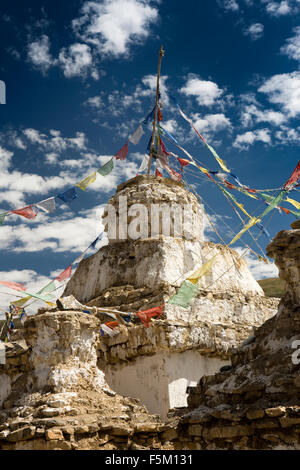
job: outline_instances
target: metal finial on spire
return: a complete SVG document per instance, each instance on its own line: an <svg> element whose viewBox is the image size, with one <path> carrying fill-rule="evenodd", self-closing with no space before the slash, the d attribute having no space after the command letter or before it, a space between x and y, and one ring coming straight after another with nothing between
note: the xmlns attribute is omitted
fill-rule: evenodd
<svg viewBox="0 0 300 470"><path fill-rule="evenodd" d="M160 97L159 86L160 74L162 57L164 56L164 52L165 52L162 45L160 46L159 57L158 69L157 78L156 99L155 106L155 112L154 116L153 125L152 139L150 149L150 155L148 167L148 171L147 175L150 175L151 165L154 151L155 151L154 147L155 137L157 118L158 109L159 95Z"/></svg>

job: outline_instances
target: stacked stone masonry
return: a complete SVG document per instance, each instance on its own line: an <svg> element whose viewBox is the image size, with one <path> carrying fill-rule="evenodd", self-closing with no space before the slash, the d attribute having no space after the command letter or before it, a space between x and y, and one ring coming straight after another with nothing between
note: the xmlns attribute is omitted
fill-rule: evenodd
<svg viewBox="0 0 300 470"><path fill-rule="evenodd" d="M262 449L297 448L300 429L300 392L299 365L292 363L293 343L300 333L299 312L299 254L300 230L296 229L279 233L268 249L287 284L287 292L278 309L278 300L265 298L261 289L251 275L246 264L235 251L203 240L203 223L197 200L178 183L151 178L138 177L120 186L111 202L116 205L116 195L125 193L131 202L154 202L169 201L193 203L198 225L189 240L173 236L132 240L111 240L94 255L82 262L66 288L63 299L51 310L42 309L16 330L6 349L6 365L0 365L0 449L111 449L188 449ZM135 318L127 327L120 325L118 334L112 338L100 335L100 324L108 320L101 312L83 313L87 306L134 312L165 303L186 277L218 252L218 259L212 271L199 282L199 293L188 309L166 303L162 317L146 328ZM153 390L154 402L164 402L164 410L149 412L145 404L151 398L142 396L150 381L155 385L156 376L159 380ZM136 377L135 388L144 380L139 401L131 391L124 393L126 381L119 383L122 377ZM187 396L186 404L167 412L172 403L166 392L174 387L173 402L176 406L179 392ZM142 377L145 366L148 376Z"/></svg>

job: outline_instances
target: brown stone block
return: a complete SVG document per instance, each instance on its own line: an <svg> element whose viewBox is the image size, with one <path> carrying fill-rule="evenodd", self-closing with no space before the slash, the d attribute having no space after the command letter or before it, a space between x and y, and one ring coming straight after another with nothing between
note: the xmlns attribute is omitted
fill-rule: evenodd
<svg viewBox="0 0 300 470"><path fill-rule="evenodd" d="M204 429L203 432L203 437L208 440L219 439L233 438L238 437L252 435L255 431L249 426L235 425L237 426L215 427L208 429Z"/></svg>
<svg viewBox="0 0 300 470"><path fill-rule="evenodd" d="M282 406L277 406L279 407L270 408L266 409L265 412L267 416L272 417L280 417L284 415L286 410L286 408Z"/></svg>
<svg viewBox="0 0 300 470"><path fill-rule="evenodd" d="M259 419L264 417L264 410L248 410L246 415L249 420L254 420Z"/></svg>
<svg viewBox="0 0 300 470"><path fill-rule="evenodd" d="M188 428L188 434L192 436L202 436L203 426L195 424L196 425L190 425Z"/></svg>
<svg viewBox="0 0 300 470"><path fill-rule="evenodd" d="M300 424L300 418L284 417L283 417L279 419L281 426L284 428L290 427L295 425Z"/></svg>
<svg viewBox="0 0 300 470"><path fill-rule="evenodd" d="M53 428L46 430L46 440L64 440L64 437L62 432L61 429L56 429Z"/></svg>
<svg viewBox="0 0 300 470"><path fill-rule="evenodd" d="M6 437L6 440L10 442L16 442L31 439L34 437L36 428L34 427L36 426L29 426L22 428L12 432Z"/></svg>

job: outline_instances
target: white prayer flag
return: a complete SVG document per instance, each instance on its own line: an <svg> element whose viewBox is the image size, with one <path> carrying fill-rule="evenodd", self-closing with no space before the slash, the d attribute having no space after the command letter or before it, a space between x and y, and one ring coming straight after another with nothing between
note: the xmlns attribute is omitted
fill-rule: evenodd
<svg viewBox="0 0 300 470"><path fill-rule="evenodd" d="M141 137L144 133L142 125L142 123L136 130L129 138L129 140L132 144L137 145L139 142Z"/></svg>
<svg viewBox="0 0 300 470"><path fill-rule="evenodd" d="M35 204L34 205L38 207L40 209L48 213L55 211L56 208L55 199L56 198L52 197L51 198L41 201Z"/></svg>

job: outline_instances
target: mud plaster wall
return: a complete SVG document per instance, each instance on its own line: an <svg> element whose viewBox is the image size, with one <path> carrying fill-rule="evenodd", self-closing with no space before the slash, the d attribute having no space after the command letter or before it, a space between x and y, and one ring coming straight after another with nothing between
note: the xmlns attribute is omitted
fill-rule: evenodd
<svg viewBox="0 0 300 470"><path fill-rule="evenodd" d="M104 369L106 381L111 388L119 394L140 399L142 403L146 406L150 413L159 414L164 420L170 408L187 406L187 396L186 391L187 387L196 385L201 376L213 374L230 362L214 358L205 357L196 351L187 351L180 353L171 353L161 352L149 357L138 357L133 363L124 365L118 364L114 366L110 365Z"/></svg>

